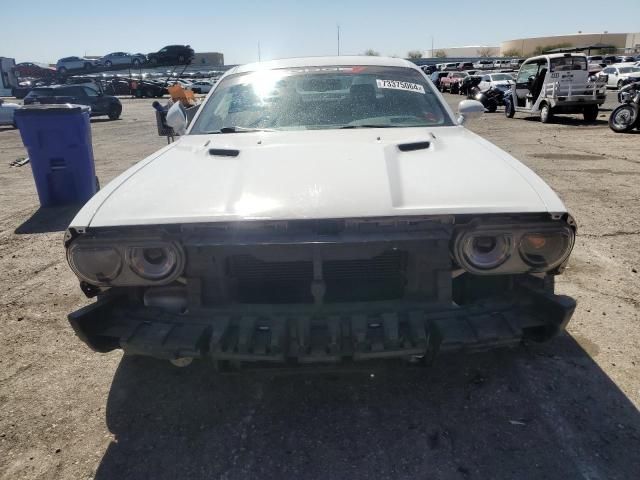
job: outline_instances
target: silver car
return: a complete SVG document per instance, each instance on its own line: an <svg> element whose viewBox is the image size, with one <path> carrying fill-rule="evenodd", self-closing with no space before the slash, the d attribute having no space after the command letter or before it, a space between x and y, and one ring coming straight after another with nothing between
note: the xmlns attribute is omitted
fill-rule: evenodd
<svg viewBox="0 0 640 480"><path fill-rule="evenodd" d="M91 69L101 65L100 60L94 59L90 59L82 57L77 57L73 56L59 59L56 65L56 69L60 74L64 74L69 71L80 70L91 70Z"/></svg>
<svg viewBox="0 0 640 480"><path fill-rule="evenodd" d="M146 57L142 54L133 54L126 52L114 52L108 54L104 56L100 59L101 63L106 67L110 67L116 65L134 66L138 66L142 64L146 61Z"/></svg>

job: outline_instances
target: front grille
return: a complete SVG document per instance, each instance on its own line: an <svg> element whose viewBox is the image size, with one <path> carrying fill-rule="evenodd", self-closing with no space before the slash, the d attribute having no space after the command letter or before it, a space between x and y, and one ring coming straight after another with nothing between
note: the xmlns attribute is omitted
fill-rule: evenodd
<svg viewBox="0 0 640 480"><path fill-rule="evenodd" d="M261 260L250 255L234 255L227 259L226 273L232 299L237 302L252 304L312 303L314 299L311 293L311 287L313 280L313 263L309 261L283 261L271 262ZM327 290L323 299L324 303L385 300L402 298L406 282L407 252L392 250L368 259L329 260L322 263L322 276Z"/></svg>

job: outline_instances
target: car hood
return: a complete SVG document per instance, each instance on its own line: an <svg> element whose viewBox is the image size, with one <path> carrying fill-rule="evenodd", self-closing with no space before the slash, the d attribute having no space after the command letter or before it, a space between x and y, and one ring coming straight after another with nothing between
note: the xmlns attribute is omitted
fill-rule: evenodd
<svg viewBox="0 0 640 480"><path fill-rule="evenodd" d="M554 192L529 169L501 150L462 127L452 127L269 132L202 135L188 135L132 167L95 195L76 216L70 227L95 227L246 220L376 217L415 215L505 213L510 212L566 212L565 208ZM402 152L400 146L428 141L428 148ZM239 152L236 156L217 155L209 149L219 149L223 155Z"/></svg>

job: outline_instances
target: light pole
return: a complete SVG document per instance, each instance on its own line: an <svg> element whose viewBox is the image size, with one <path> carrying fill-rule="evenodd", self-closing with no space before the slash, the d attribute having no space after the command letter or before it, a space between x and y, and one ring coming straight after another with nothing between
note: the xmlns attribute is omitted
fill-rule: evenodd
<svg viewBox="0 0 640 480"><path fill-rule="evenodd" d="M258 60L260 63L261 59L261 54L260 41L258 41Z"/></svg>
<svg viewBox="0 0 640 480"><path fill-rule="evenodd" d="M340 56L340 24L337 24L337 55Z"/></svg>

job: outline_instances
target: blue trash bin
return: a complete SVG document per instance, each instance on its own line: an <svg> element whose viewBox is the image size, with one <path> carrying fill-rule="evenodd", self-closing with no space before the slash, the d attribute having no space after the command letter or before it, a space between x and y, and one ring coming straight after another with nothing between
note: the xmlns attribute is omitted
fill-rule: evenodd
<svg viewBox="0 0 640 480"><path fill-rule="evenodd" d="M96 193L96 181L90 122L90 109L86 106L65 104L67 105L33 105L25 106L15 111L15 121L20 131L23 143L27 149L41 206L46 207L51 206L84 203Z"/></svg>

